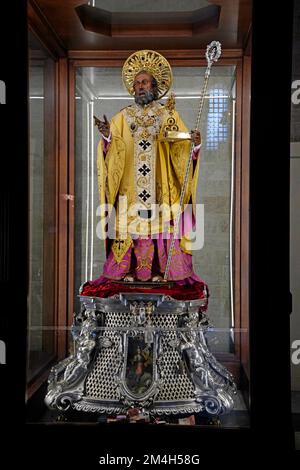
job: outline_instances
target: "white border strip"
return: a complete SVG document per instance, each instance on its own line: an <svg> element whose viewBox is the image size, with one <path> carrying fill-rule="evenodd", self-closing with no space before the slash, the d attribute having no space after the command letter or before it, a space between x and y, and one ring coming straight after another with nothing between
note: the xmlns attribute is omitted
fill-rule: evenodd
<svg viewBox="0 0 300 470"><path fill-rule="evenodd" d="M231 328L234 328L235 323L234 318L234 306L233 283L233 221L234 199L234 176L235 146L235 114L236 102L233 98L232 105L232 150L231 152L232 156L231 160L231 181L230 204L230 227L229 231L230 241L230 291L231 316Z"/></svg>
<svg viewBox="0 0 300 470"><path fill-rule="evenodd" d="M90 154L91 160L90 167L92 170L90 175L91 183L91 192L90 196L91 202L91 222L90 243L90 279L93 279L93 266L94 256L93 258L94 250L94 170L94 128L93 124L94 106L93 100L90 104L90 139L91 137Z"/></svg>
<svg viewBox="0 0 300 470"><path fill-rule="evenodd" d="M89 107L90 105L88 101L86 105L87 115L87 167L86 186L87 184L86 201L86 224L85 257L85 281L89 280L88 279L88 255L89 249L88 251L89 233L89 210L90 188L89 184L90 172L90 124Z"/></svg>

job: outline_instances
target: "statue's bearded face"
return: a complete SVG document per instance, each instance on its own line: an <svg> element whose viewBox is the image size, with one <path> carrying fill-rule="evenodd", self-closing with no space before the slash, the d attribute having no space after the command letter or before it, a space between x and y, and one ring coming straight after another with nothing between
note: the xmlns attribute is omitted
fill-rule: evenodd
<svg viewBox="0 0 300 470"><path fill-rule="evenodd" d="M133 85L134 90L135 94L135 101L137 104L144 105L148 104L155 99L155 94L153 91L153 77L146 72L140 72L135 78Z"/></svg>

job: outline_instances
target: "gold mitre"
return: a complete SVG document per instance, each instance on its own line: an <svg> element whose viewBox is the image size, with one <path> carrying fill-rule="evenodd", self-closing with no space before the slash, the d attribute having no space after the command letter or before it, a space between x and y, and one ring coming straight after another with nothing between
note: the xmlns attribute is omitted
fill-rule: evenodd
<svg viewBox="0 0 300 470"><path fill-rule="evenodd" d="M173 77L171 67L167 59L157 52L152 50L139 50L130 55L123 65L122 76L123 82L130 94L134 95L133 83L136 76L139 72L144 71L149 73L157 80L158 86L158 99L162 98L167 93L171 86Z"/></svg>

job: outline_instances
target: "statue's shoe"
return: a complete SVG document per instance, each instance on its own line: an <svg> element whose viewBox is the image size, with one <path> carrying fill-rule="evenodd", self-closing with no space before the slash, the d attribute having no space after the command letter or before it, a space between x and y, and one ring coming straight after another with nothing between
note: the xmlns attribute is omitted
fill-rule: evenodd
<svg viewBox="0 0 300 470"><path fill-rule="evenodd" d="M128 274L122 279L126 282L134 282L135 280L134 276L132 274Z"/></svg>
<svg viewBox="0 0 300 470"><path fill-rule="evenodd" d="M152 277L152 282L161 282L163 281L163 277L159 275L155 275L153 276Z"/></svg>

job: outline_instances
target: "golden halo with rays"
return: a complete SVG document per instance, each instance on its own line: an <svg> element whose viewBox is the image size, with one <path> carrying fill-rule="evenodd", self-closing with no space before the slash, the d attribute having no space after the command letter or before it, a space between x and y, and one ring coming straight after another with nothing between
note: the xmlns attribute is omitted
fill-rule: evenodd
<svg viewBox="0 0 300 470"><path fill-rule="evenodd" d="M131 95L134 95L133 83L136 75L141 71L145 71L149 73L157 80L158 86L158 99L162 98L167 93L171 86L173 78L171 67L166 58L157 52L152 50L139 50L130 55L123 65L122 74L123 83Z"/></svg>

